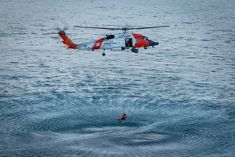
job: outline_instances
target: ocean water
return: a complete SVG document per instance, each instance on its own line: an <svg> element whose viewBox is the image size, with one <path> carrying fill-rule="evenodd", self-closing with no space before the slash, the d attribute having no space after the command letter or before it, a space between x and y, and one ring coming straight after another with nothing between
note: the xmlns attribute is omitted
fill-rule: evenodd
<svg viewBox="0 0 235 157"><path fill-rule="evenodd" d="M55 1L51 0L38 1L34 0L1 0L0 11L0 156L94 156L167 157L235 157L235 0L150 0L146 1L138 0L59 0ZM143 26L170 25L166 28L132 31L143 34L160 43L156 48L140 49L138 55L128 51L106 51L105 58L98 52L68 50L64 47L56 33L56 27L68 27L67 34L78 43L101 37L107 33L119 33L101 30L78 29L76 25L91 26ZM124 123L117 123L117 119L122 113L126 113L128 117Z"/></svg>

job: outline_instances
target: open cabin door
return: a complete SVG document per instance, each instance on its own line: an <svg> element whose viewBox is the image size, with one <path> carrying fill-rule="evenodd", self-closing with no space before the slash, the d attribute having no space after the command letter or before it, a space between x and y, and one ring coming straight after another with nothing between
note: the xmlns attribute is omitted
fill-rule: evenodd
<svg viewBox="0 0 235 157"><path fill-rule="evenodd" d="M132 38L126 38L125 41L125 46L128 47L133 47L133 43Z"/></svg>

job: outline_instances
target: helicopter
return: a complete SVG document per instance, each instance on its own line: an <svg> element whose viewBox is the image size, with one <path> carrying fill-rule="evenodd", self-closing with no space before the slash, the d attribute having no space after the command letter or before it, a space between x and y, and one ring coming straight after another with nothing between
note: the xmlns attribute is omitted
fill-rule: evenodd
<svg viewBox="0 0 235 157"><path fill-rule="evenodd" d="M130 48L131 52L138 53L138 49L141 48L147 49L149 47L154 47L160 44L158 42L151 40L146 36L141 34L134 33L130 33L127 31L132 30L151 29L155 28L168 27L170 26L162 26L142 27L120 27L122 28L114 27L99 27L79 26L73 26L75 27L89 29L95 29L112 30L112 31L116 30L123 31L122 33L113 34L109 34L103 37L96 40L92 40L88 42L77 44L75 43L66 35L65 30L58 30L58 35L61 37L62 41L68 49L89 50L93 51L98 50L103 50L103 51L102 55L105 56L106 55L104 51L107 50L125 50Z"/></svg>

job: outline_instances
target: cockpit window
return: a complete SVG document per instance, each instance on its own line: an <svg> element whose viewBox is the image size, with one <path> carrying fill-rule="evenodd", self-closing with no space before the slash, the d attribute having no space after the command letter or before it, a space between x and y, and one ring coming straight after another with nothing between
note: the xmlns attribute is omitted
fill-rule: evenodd
<svg viewBox="0 0 235 157"><path fill-rule="evenodd" d="M147 40L148 40L148 37L145 37L142 39Z"/></svg>

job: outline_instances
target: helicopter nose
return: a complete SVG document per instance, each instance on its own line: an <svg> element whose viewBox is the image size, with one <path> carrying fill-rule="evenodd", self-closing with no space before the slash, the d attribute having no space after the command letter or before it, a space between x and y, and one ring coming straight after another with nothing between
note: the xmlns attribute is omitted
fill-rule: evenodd
<svg viewBox="0 0 235 157"><path fill-rule="evenodd" d="M159 42L150 41L149 44L150 46L154 46L159 45Z"/></svg>

